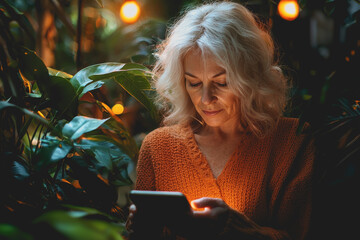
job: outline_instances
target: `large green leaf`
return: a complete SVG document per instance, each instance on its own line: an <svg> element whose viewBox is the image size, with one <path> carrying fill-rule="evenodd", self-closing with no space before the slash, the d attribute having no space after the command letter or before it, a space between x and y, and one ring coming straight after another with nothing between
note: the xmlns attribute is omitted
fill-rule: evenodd
<svg viewBox="0 0 360 240"><path fill-rule="evenodd" d="M17 162L19 161L15 161L11 164L13 164L12 169L11 169L13 177L18 180L21 181L25 179L28 179L30 175L26 165L23 163Z"/></svg>
<svg viewBox="0 0 360 240"><path fill-rule="evenodd" d="M62 132L63 136L67 137L72 140L74 140L78 138L85 133L95 130L108 120L110 118L104 119L98 119L90 118L82 116L76 116L78 117L74 117L72 121L68 123L63 127Z"/></svg>
<svg viewBox="0 0 360 240"><path fill-rule="evenodd" d="M96 74L89 76L89 78L95 81L113 79L125 90L138 101L147 109L149 110L153 118L156 119L156 109L153 103L146 94L145 91L149 91L152 90L149 80L151 79L151 75L149 70L144 66L140 64L132 63L127 63L119 70L113 71L108 73Z"/></svg>
<svg viewBox="0 0 360 240"><path fill-rule="evenodd" d="M48 80L49 76L48 70L42 60L32 51L24 47L20 47L19 51L18 49L18 53L19 67L21 72L28 80L33 81L37 81L39 87L42 92L42 88L43 84L46 84Z"/></svg>
<svg viewBox="0 0 360 240"><path fill-rule="evenodd" d="M32 51L23 47L22 46L18 52L19 66L22 74L31 81L35 81L42 94L50 99L52 107L60 112L62 116L69 120L70 119L77 115L77 109L78 107L76 91L68 79L72 76L70 75L50 68L51 73L49 77L49 71L41 59Z"/></svg>
<svg viewBox="0 0 360 240"><path fill-rule="evenodd" d="M152 102L145 94L146 93L142 90L150 90L150 85L148 88L147 83L147 79L142 76L133 74L134 73L126 72L121 72L115 78L116 81L132 96L138 101L142 104L151 112L155 110L155 108Z"/></svg>
<svg viewBox="0 0 360 240"><path fill-rule="evenodd" d="M30 240L34 238L29 234L22 231L22 230L15 226L10 224L5 223L1 223L0 226L0 239L15 240L21 239L24 240Z"/></svg>
<svg viewBox="0 0 360 240"><path fill-rule="evenodd" d="M45 137L47 138L42 139L41 142L41 146L37 153L38 159L36 166L37 170L43 169L50 165L51 164L57 163L59 160L64 159L67 155L73 148L72 144L69 144L68 142L60 140L50 135L49 135Z"/></svg>
<svg viewBox="0 0 360 240"><path fill-rule="evenodd" d="M96 161L94 164L98 172L107 178L112 185L119 186L130 185L132 182L128 175L127 169L129 164L133 164L131 158L126 154L117 146L112 142L109 136L106 142L106 138L104 136L99 135L89 138L81 139L80 143L74 143L75 146L83 149L90 150L94 153Z"/></svg>
<svg viewBox="0 0 360 240"><path fill-rule="evenodd" d="M73 77L72 75L65 72L61 71L48 67L47 69L48 69L50 77L51 76L57 76L65 78L69 80Z"/></svg>
<svg viewBox="0 0 360 240"><path fill-rule="evenodd" d="M74 143L75 146L82 149L87 150L91 150L94 154L97 161L97 166L98 170L105 169L108 171L112 171L112 155L118 155L120 151L119 147L114 149L114 144L110 143L112 142L100 141L99 139L93 138L86 138L81 140L79 143Z"/></svg>
<svg viewBox="0 0 360 240"><path fill-rule="evenodd" d="M100 63L102 64L97 64L89 66L83 69L78 72L72 77L70 81L71 83L74 87L79 98L87 92L98 88L101 87L101 84L93 85L93 88L91 88L83 89L87 86L98 81L90 80L89 76L98 74L102 74L111 72L116 71L122 69L125 64L123 63Z"/></svg>
<svg viewBox="0 0 360 240"><path fill-rule="evenodd" d="M130 134L128 130L123 126L121 122L118 121L113 118L111 118L103 124L101 130L96 130L88 133L83 136L87 139L94 139L97 141L108 141L115 145L119 148L134 161L139 149L138 148L137 144L134 139Z"/></svg>
<svg viewBox="0 0 360 240"><path fill-rule="evenodd" d="M104 82L102 81L97 81L92 83L91 83L87 85L85 85L87 86L83 88L82 92L79 97L84 96L82 95L93 90L98 89L104 85Z"/></svg>
<svg viewBox="0 0 360 240"><path fill-rule="evenodd" d="M70 84L69 80L59 76L50 76L48 83L44 86L46 90L47 95L50 99L52 107L57 110L67 119L71 119L77 115L78 101L74 87Z"/></svg>
<svg viewBox="0 0 360 240"><path fill-rule="evenodd" d="M146 67L140 64L134 63L127 63L122 65L120 69L115 69L111 71L105 72L96 73L89 75L89 78L96 81L100 80L104 80L114 78L124 73L127 73L136 76L142 77L142 79L138 79L136 82L136 86L140 89L144 90L144 89L148 90L152 88L151 87L149 80L151 79L151 74L150 70Z"/></svg>
<svg viewBox="0 0 360 240"><path fill-rule="evenodd" d="M103 132L105 132L107 137L110 137L111 141L114 143L124 151L130 158L134 160L137 155L139 149L134 139L130 134L127 129L124 128L122 124L117 121L113 120L115 119L111 119L105 123L102 127L104 128Z"/></svg>
<svg viewBox="0 0 360 240"><path fill-rule="evenodd" d="M10 185L15 186L19 189L14 189L15 191L26 186L30 179L30 172L28 164L21 156L15 153L11 152L1 152L0 155L0 160L1 158L0 165L0 175L1 183L5 185L12 184ZM4 191L3 194L7 194Z"/></svg>
<svg viewBox="0 0 360 240"><path fill-rule="evenodd" d="M123 225L116 225L112 223L104 221L87 219L78 217L72 213L63 211L56 210L56 211L47 212L33 221L38 224L39 223L43 223L49 225L67 239L72 240L81 240L85 239L90 240L104 240L108 239L119 240L123 240L121 234L124 229ZM49 236L41 236L44 237L52 237L51 235ZM42 233L46 234L47 230Z"/></svg>
<svg viewBox="0 0 360 240"><path fill-rule="evenodd" d="M120 157L113 161L114 166L113 170L108 178L109 178L109 182L115 186L127 186L132 184L133 183L131 179L128 174L130 170L128 169L133 169L134 165L130 158L127 155L123 154Z"/></svg>
<svg viewBox="0 0 360 240"><path fill-rule="evenodd" d="M80 218L92 216L98 215L96 216L102 216L110 220L111 219L116 220L116 218L94 208L79 206L65 204L61 206L65 208L67 208L66 209L70 216L74 217L75 218Z"/></svg>

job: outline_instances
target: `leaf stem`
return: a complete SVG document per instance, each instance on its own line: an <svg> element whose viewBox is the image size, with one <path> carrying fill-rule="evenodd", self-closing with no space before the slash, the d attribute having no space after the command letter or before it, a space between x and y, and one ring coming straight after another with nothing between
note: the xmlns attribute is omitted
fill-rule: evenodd
<svg viewBox="0 0 360 240"><path fill-rule="evenodd" d="M37 144L35 150L35 154L37 152L40 146L41 141L40 140L42 130L44 126L42 125L39 132Z"/></svg>
<svg viewBox="0 0 360 240"><path fill-rule="evenodd" d="M32 159L33 151L31 143L32 143L32 139L30 139L30 136L27 130L26 134L28 138L29 144L30 154L29 158L30 157L29 159Z"/></svg>

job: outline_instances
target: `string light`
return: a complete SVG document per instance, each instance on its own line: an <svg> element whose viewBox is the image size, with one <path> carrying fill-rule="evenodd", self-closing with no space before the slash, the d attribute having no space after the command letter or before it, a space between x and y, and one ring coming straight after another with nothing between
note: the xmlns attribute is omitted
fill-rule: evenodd
<svg viewBox="0 0 360 240"><path fill-rule="evenodd" d="M125 1L121 7L120 12L120 16L122 20L123 21L130 24L136 22L138 19L140 15L140 7L138 3L134 0L129 0L131 1Z"/></svg>
<svg viewBox="0 0 360 240"><path fill-rule="evenodd" d="M295 0L281 0L278 5L278 12L281 17L286 20L291 21L295 20L298 17L299 13L299 5L297 1Z"/></svg>

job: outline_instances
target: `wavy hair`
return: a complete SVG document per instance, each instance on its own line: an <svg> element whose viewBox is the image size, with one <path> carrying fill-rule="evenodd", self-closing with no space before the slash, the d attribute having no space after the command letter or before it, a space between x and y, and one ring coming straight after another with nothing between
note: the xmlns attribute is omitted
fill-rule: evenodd
<svg viewBox="0 0 360 240"><path fill-rule="evenodd" d="M153 69L154 77L154 82L158 95L157 103L165 112L163 123L169 125L178 123L193 122L198 116L185 88L183 61L186 54L192 49L200 49L202 53L210 53L216 60L217 64L226 70L226 80L229 87L239 98L238 104L238 110L241 114L240 124L259 137L263 136L273 129L284 110L287 102L288 82L274 58L274 44L270 35L251 12L245 7L240 4L231 2L214 2L199 6L189 10L171 27L167 38L158 46L156 55L157 60Z"/></svg>

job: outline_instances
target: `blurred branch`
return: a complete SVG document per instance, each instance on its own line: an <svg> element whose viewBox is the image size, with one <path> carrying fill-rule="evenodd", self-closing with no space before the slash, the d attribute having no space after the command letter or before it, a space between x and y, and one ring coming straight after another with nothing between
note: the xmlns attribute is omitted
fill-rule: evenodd
<svg viewBox="0 0 360 240"><path fill-rule="evenodd" d="M96 0L96 2L97 2L99 6L103 8L104 7L102 1L103 0Z"/></svg>
<svg viewBox="0 0 360 240"><path fill-rule="evenodd" d="M5 97L7 98L11 96L15 96L16 93L14 92L9 84L8 77L5 73L6 73L10 72L8 71L6 55L5 51L2 46L2 41L0 37L0 44L1 42L0 49L0 78L2 79L2 83L3 83Z"/></svg>
<svg viewBox="0 0 360 240"><path fill-rule="evenodd" d="M78 0L78 12L77 29L77 47L76 60L76 64L77 70L80 70L82 66L81 59L81 54L82 36L82 16L83 0Z"/></svg>
<svg viewBox="0 0 360 240"><path fill-rule="evenodd" d="M72 36L73 37L76 35L76 31L70 20L67 16L62 7L57 0L51 0L49 1L57 15L63 23L67 29L68 29Z"/></svg>

